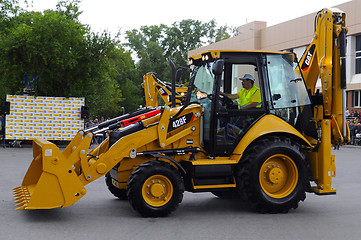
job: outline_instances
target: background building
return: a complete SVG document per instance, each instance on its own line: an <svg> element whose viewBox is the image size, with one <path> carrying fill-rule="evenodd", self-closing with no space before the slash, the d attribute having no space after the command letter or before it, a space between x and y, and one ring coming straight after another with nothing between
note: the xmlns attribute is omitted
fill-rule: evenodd
<svg viewBox="0 0 361 240"><path fill-rule="evenodd" d="M198 54L204 51L218 49L226 50L243 49L271 50L274 51L294 51L300 59L313 37L316 12L310 14L272 26L268 27L266 22L260 21L255 21L238 27L238 35L229 39L225 40L200 48L190 51L188 55ZM361 110L361 19L360 15L361 9L361 0L354 0L335 6L335 7L346 13L346 26L348 27L347 40L346 66L347 90L347 107L350 109Z"/></svg>

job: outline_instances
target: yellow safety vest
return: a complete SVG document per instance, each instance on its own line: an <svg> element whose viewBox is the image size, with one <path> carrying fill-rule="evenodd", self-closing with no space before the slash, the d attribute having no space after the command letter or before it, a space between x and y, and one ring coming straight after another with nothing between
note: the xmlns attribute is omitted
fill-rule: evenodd
<svg viewBox="0 0 361 240"><path fill-rule="evenodd" d="M256 86L254 85L248 90L244 88L243 88L237 93L239 97L238 100L238 104L241 106L248 105L252 103L252 102L256 102L261 103L261 98L260 89ZM261 108L261 104L259 104L258 103L257 108Z"/></svg>

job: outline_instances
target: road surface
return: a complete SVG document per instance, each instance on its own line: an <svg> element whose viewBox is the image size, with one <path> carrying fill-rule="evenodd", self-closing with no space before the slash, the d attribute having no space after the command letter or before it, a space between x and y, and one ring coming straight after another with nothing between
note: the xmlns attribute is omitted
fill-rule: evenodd
<svg viewBox="0 0 361 240"><path fill-rule="evenodd" d="M43 210L28 210L16 211L13 203L12 188L20 185L23 177L32 159L32 148L0 148L1 171L0 176L0 225L1 239L11 240L16 239L38 240L47 239L53 240L62 239L118 239L176 240L193 239L221 240L234 239L293 239L345 239L361 239L361 147L346 146L337 151L333 150L336 157L337 176L334 180L333 187L337 189L337 195L329 196L317 196L313 194L307 194L306 200L300 203L299 208L291 211L287 214L261 214L253 212L243 203L220 199L209 193L185 193L183 201L175 212L165 218L142 218L132 209L127 201L116 200L107 189L103 178L99 179L86 187L88 194L72 206L63 209Z"/></svg>

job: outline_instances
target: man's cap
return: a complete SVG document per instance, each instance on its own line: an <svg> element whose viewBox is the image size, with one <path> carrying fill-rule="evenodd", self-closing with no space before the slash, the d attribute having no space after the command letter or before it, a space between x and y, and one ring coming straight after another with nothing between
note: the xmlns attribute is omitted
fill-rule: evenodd
<svg viewBox="0 0 361 240"><path fill-rule="evenodd" d="M241 78L238 79L241 80L250 80L254 82L255 81L254 77L250 74L246 74Z"/></svg>

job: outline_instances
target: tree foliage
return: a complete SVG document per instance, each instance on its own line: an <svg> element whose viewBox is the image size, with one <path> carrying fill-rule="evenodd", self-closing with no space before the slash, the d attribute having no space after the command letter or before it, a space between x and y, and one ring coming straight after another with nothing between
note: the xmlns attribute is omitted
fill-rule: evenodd
<svg viewBox="0 0 361 240"><path fill-rule="evenodd" d="M18 0L0 0L0 21L1 21L7 20L16 14L20 9ZM3 21L2 23L4 23Z"/></svg>
<svg viewBox="0 0 361 240"><path fill-rule="evenodd" d="M173 60L177 66L186 66L187 52L192 49L230 37L232 33L229 27L225 26L217 28L215 20L204 23L200 21L188 19L176 22L169 26L163 24L143 27L126 31L126 43L121 43L119 38L111 36L108 32L96 33L92 32L89 26L81 23L78 18L82 12L79 7L81 0L59 0L56 9L41 12L27 11L21 8L18 0L0 0L0 101L4 101L7 94L22 94L24 86L24 77L37 79L36 95L70 97L85 97L86 105L90 107L91 117L109 116L113 117L122 113L124 107L127 112L134 110L142 103L142 76L148 72L156 72L161 79L170 79L168 59ZM136 56L136 61L132 59L132 54L126 48L131 50ZM188 79L188 72L182 79Z"/></svg>
<svg viewBox="0 0 361 240"><path fill-rule="evenodd" d="M158 26L144 26L139 29L130 30L126 32L126 37L128 41L127 46L131 48L136 54L139 60L137 64L137 68L140 74L144 74L148 72L155 72L161 75L163 75L166 70L167 66L166 61L166 56L164 55L164 51L162 47L163 37L166 27L165 25L160 25Z"/></svg>
<svg viewBox="0 0 361 240"><path fill-rule="evenodd" d="M98 115L112 116L121 113L121 103L123 99L119 84L116 80L113 68L117 65L113 62L123 58L124 62L123 67L130 70L135 68L130 53L126 53L117 40L112 38L108 33L92 33L88 26L82 24L78 21L79 11L78 5L79 1L75 1L60 1L57 6L57 10L47 10L43 12L22 12L6 20L10 22L7 28L2 30L0 34L0 56L2 60L0 64L0 82L2 87L0 93L3 98L7 94L21 94L24 87L23 80L26 75L30 78L37 78L37 84L36 95L71 97L85 97L87 106L90 106L92 115Z"/></svg>
<svg viewBox="0 0 361 240"><path fill-rule="evenodd" d="M178 22L174 22L171 26L164 25L164 24L149 26L143 26L139 29L130 30L126 32L127 44L136 54L138 59L137 67L138 71L144 74L147 72L156 72L161 79L169 79L169 75L170 73L167 60L170 59L178 66L186 66L187 62L187 54L190 50L201 47L201 46L223 40L231 37L232 29L227 26L222 26L218 28L215 19L205 23L198 20L187 19Z"/></svg>

